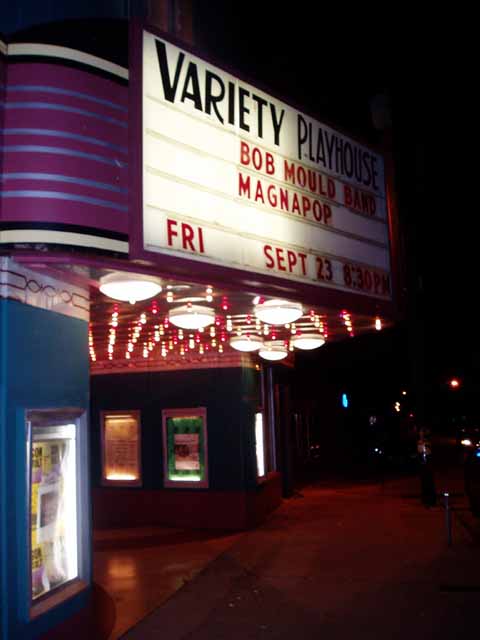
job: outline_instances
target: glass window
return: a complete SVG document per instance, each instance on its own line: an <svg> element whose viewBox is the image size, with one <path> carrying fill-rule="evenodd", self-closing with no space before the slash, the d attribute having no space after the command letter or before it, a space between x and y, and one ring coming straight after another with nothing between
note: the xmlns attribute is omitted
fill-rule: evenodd
<svg viewBox="0 0 480 640"><path fill-rule="evenodd" d="M78 576L77 511L76 424L59 424L48 426L32 426L31 435L30 496L31 550L31 577L32 601L38 598Z"/></svg>
<svg viewBox="0 0 480 640"><path fill-rule="evenodd" d="M102 483L106 485L127 486L141 486L141 446L140 411L114 411L102 413L102 453L103 457L102 474Z"/></svg>
<svg viewBox="0 0 480 640"><path fill-rule="evenodd" d="M165 457L164 464L165 486L175 486L204 487L208 486L207 440L206 419L206 408L195 408L193 409L178 409L166 410L162 411L163 421L163 437Z"/></svg>

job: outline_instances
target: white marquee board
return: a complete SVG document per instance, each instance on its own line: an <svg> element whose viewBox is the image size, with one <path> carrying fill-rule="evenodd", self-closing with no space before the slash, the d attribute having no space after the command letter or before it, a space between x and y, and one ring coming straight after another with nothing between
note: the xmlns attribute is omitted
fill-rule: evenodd
<svg viewBox="0 0 480 640"><path fill-rule="evenodd" d="M389 235L383 159L380 155L257 88L144 30L143 36L142 92L143 166L143 242L145 251L181 257L205 263L358 293L386 300L391 300Z"/></svg>

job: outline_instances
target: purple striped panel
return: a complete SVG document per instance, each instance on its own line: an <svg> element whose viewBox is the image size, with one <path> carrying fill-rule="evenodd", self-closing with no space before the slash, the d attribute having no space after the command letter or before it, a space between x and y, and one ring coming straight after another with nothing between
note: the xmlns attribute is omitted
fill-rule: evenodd
<svg viewBox="0 0 480 640"><path fill-rule="evenodd" d="M6 57L0 52L0 145L3 141L4 114L5 89L4 89L6 82ZM0 153L0 169L2 165L2 161L1 152ZM1 208L0 209L0 218L1 216Z"/></svg>
<svg viewBox="0 0 480 640"><path fill-rule="evenodd" d="M128 109L128 88L113 81L77 69L41 63L29 64L10 64L8 81L9 85L24 84L45 85L87 93L96 97L116 103Z"/></svg>
<svg viewBox="0 0 480 640"><path fill-rule="evenodd" d="M6 57L0 53L0 175L4 164L4 160L2 151L1 147L4 143L4 137L3 133L4 129L4 117L5 113L4 109L5 93L4 87L6 83ZM1 197L1 185L0 188L0 222L2 219L2 215L3 203Z"/></svg>
<svg viewBox="0 0 480 640"><path fill-rule="evenodd" d="M45 103L48 108L16 107L5 111L5 126L7 133L3 138L4 151L2 173L7 174L32 173L36 176L5 178L2 185L1 216L2 221L21 222L61 223L89 227L128 234L128 128L128 87L84 71L42 63L17 63L9 67L8 85L21 85L24 89L7 89L7 103ZM71 95L31 88L27 85L52 88L83 95ZM33 129L34 133L8 133L9 129ZM80 110L88 113L70 113L67 109ZM76 179L89 181L89 184L77 184ZM75 198L86 198L87 202L76 201ZM120 187L124 192L112 190ZM110 105L97 100L108 101Z"/></svg>
<svg viewBox="0 0 480 640"><path fill-rule="evenodd" d="M128 143L128 129L119 127L109 123L71 113L51 110L21 108L13 110L5 110L5 128L43 128L64 131L79 135L87 136L99 139L110 144L126 147Z"/></svg>
<svg viewBox="0 0 480 640"><path fill-rule="evenodd" d="M128 184L128 172L126 168L121 168L97 162L50 153L8 152L5 156L3 168L4 173L37 172L60 174L84 179L95 180L126 188Z"/></svg>
<svg viewBox="0 0 480 640"><path fill-rule="evenodd" d="M3 199L3 217L4 221L17 222L23 221L34 222L61 223L92 227L128 234L128 215L124 212L117 212L105 207L94 205L57 199L31 198Z"/></svg>
<svg viewBox="0 0 480 640"><path fill-rule="evenodd" d="M103 117L111 120L110 124L120 128L126 128L128 121L128 113L117 110L107 105L89 100L80 97L62 94L38 91L27 90L23 91L12 91L7 88L7 102L17 103L39 103L46 105L45 110L51 112L62 111L62 107L78 110L82 112L76 115L82 118L98 120Z"/></svg>
<svg viewBox="0 0 480 640"><path fill-rule="evenodd" d="M6 192L32 190L49 192L48 191L62 192L70 194L108 201L112 203L112 208L119 207L123 209L128 206L128 194L116 192L93 185L77 184L60 180L49 180L29 178L13 179L6 178L3 182L2 187L2 191ZM126 210L122 210L122 214L127 215ZM97 180L94 182L101 182Z"/></svg>
<svg viewBox="0 0 480 640"><path fill-rule="evenodd" d="M75 151L86 154L99 157L96 162L107 163L122 167L127 164L128 158L126 154L120 151L86 141L67 138L59 136L20 134L22 135L9 135L4 136L4 143L5 147L23 146L27 145L44 146L61 149L65 151ZM14 151L6 151L11 154ZM7 123L6 127L10 126Z"/></svg>

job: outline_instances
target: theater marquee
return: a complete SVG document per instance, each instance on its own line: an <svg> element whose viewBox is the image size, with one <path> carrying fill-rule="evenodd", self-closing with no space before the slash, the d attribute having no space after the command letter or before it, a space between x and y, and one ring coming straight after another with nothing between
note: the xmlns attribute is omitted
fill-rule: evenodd
<svg viewBox="0 0 480 640"><path fill-rule="evenodd" d="M143 31L141 74L142 121L141 130L142 150L139 159L143 167L142 204L143 235L140 239L142 255L154 260L164 256L187 259L198 265L209 265L277 278L279 282L301 283L386 300L392 299L388 221L383 158L377 153L219 68L149 32Z"/></svg>

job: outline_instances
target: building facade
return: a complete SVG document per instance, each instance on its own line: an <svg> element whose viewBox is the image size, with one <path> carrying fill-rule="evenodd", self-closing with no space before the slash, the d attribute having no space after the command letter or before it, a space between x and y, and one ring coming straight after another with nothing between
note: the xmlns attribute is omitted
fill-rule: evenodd
<svg viewBox="0 0 480 640"><path fill-rule="evenodd" d="M396 316L395 215L388 167L382 154L255 86L180 40L134 21L101 40L86 37L83 48L74 27L71 43L65 26L12 37L0 43L0 72L2 76L2 190L0 204L0 463L1 638L35 638L69 620L84 608L92 585L92 526L99 528L163 524L240 530L259 523L288 493L290 420L288 380L271 362L282 361L283 371L293 371L295 350L317 348L329 340L347 339L392 324Z"/></svg>

